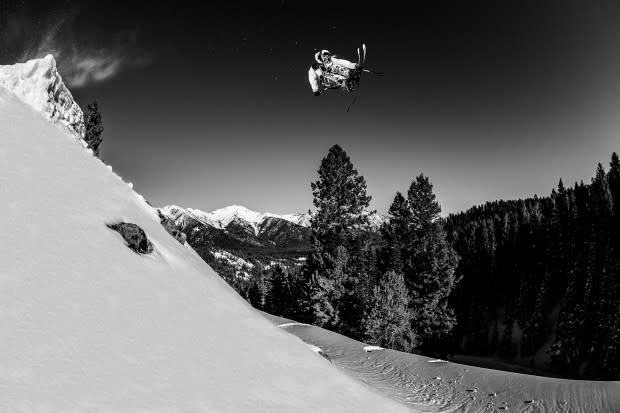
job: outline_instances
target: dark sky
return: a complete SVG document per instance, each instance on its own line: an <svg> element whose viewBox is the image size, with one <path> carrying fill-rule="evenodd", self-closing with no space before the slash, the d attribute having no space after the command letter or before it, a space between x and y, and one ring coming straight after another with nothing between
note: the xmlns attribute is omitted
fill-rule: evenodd
<svg viewBox="0 0 620 413"><path fill-rule="evenodd" d="M433 2L407 8L397 3L378 2L370 9L349 3L319 2L268 1L211 5L167 1L166 7L140 2L57 2L43 6L11 1L0 4L0 65L52 52L57 56L61 71L81 105L98 99L105 124L102 158L155 205L175 204L208 210L232 204L278 213L304 211L311 207L310 183L329 147L337 142L348 152L359 172L366 177L373 207L384 213L397 190L405 191L413 178L422 172L430 177L445 212L453 212L490 200L548 194L561 176L567 182L590 179L598 162L607 163L611 152L620 150L620 7L614 2L557 1L475 2ZM356 105L346 113L351 96L336 91L315 98L307 84L307 71L316 50L325 48L354 61L356 47L364 41L368 47L367 67L386 72L383 78L364 76Z"/></svg>

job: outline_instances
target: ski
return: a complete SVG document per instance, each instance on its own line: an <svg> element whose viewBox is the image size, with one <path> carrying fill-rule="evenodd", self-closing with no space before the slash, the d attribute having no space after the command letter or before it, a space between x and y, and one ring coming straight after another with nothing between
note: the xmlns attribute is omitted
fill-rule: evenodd
<svg viewBox="0 0 620 413"><path fill-rule="evenodd" d="M364 71L363 66L365 62L366 54L366 46L364 42L362 45L362 49L363 53L361 57L360 56L360 52L359 48L357 48L358 58L358 66L360 70L359 77L360 75L360 79L359 81L352 100L350 104L348 106L346 110L349 113L350 109L355 102L357 97L359 88L361 83L361 75Z"/></svg>
<svg viewBox="0 0 620 413"><path fill-rule="evenodd" d="M366 73L369 73L376 76L384 76L384 72L380 72L371 70L369 69L363 68L362 71Z"/></svg>
<svg viewBox="0 0 620 413"><path fill-rule="evenodd" d="M366 56L366 46L364 42L362 46L363 50L363 55L362 68L365 62Z"/></svg>

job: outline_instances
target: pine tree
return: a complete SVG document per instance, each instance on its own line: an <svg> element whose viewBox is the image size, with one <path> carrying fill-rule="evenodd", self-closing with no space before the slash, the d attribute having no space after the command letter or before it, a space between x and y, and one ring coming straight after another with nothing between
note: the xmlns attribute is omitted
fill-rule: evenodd
<svg viewBox="0 0 620 413"><path fill-rule="evenodd" d="M84 141L88 144L88 148L92 149L95 156L100 157L100 146L102 142L102 134L104 130L102 122L101 114L100 114L97 101L95 101L87 106L84 118L85 118L85 134Z"/></svg>
<svg viewBox="0 0 620 413"><path fill-rule="evenodd" d="M390 271L399 272L403 272L403 260L402 253L405 245L410 242L410 238L412 222L411 210L407 199L399 192L397 192L388 212L390 217L388 221L380 228L385 245L381 255L380 269L384 272Z"/></svg>
<svg viewBox="0 0 620 413"><path fill-rule="evenodd" d="M338 245L335 250L331 262L330 268L326 270L329 278L333 284L333 290L331 296L331 300L333 307L337 310L339 324L335 328L340 332L351 337L355 337L358 325L352 321L357 317L356 309L358 300L356 286L357 279L348 275L352 272L350 267L351 263L349 254L347 250L343 245Z"/></svg>
<svg viewBox="0 0 620 413"><path fill-rule="evenodd" d="M618 156L615 151L612 156L609 173L608 174L608 183L612 198L612 207L613 215L612 222L613 230L611 235L614 242L614 248L620 253L620 161Z"/></svg>
<svg viewBox="0 0 620 413"><path fill-rule="evenodd" d="M261 310L266 310L269 296L269 287L264 275L262 271L260 273L252 277L250 286L248 288L247 299L253 307L257 308Z"/></svg>
<svg viewBox="0 0 620 413"><path fill-rule="evenodd" d="M611 158L609 174L608 173L610 187L613 194L614 206L616 206L616 211L620 210L620 202L616 202L620 199L620 160L616 152L613 152Z"/></svg>
<svg viewBox="0 0 620 413"><path fill-rule="evenodd" d="M616 152L613 152L610 164L610 169L608 173L608 180L612 197L615 215L620 215L620 160Z"/></svg>
<svg viewBox="0 0 620 413"><path fill-rule="evenodd" d="M595 176L592 180L592 183L590 187L590 191L593 203L597 210L595 215L596 217L602 225L602 229L609 230L605 226L609 223L613 209L613 198L608 179L603 167L599 162Z"/></svg>
<svg viewBox="0 0 620 413"><path fill-rule="evenodd" d="M515 353L515 344L513 343L514 317L514 313L511 305L507 305L505 310L503 323L504 327L500 349L500 353L505 356L509 358L514 357Z"/></svg>
<svg viewBox="0 0 620 413"><path fill-rule="evenodd" d="M287 274L287 280L289 296L285 303L282 304L285 306L282 311L283 316L289 318L302 321L303 317L304 309L302 301L305 284L304 273L302 272L302 268L293 267L288 269Z"/></svg>
<svg viewBox="0 0 620 413"><path fill-rule="evenodd" d="M305 275L307 275L303 282L300 300L301 311L300 313L301 321L319 326L332 327L337 324L339 320L337 312L333 305L334 282L328 278L316 272Z"/></svg>
<svg viewBox="0 0 620 413"><path fill-rule="evenodd" d="M410 296L410 306L412 317L412 328L420 345L426 344L425 348L428 352L433 344L437 344L447 336L456 322L453 310L448 306L448 298L455 284L455 274L458 258L453 248L448 242L442 225L439 219L441 210L433 192L429 179L423 175L419 175L411 184L406 199L401 195L397 194L390 210L392 222L383 231L387 247L384 255L391 256L391 265L397 267L402 263L404 277ZM395 250L400 247L400 258Z"/></svg>
<svg viewBox="0 0 620 413"><path fill-rule="evenodd" d="M318 171L319 179L311 184L314 198L313 203L316 208L316 213L312 214L310 222L311 229L312 251L309 255L303 270L305 281L312 285L306 286L303 301L306 308L305 315L307 322L341 328L352 325L356 322L350 317L356 314L354 310L359 304L351 294L358 284L359 271L354 271L362 265L359 245L363 243L363 232L360 227L368 222L365 212L371 199L366 193L366 183L364 178L358 174L346 152L338 145L334 145L322 161ZM346 289L348 299L341 300ZM344 319L340 318L341 313L346 315Z"/></svg>
<svg viewBox="0 0 620 413"><path fill-rule="evenodd" d="M269 279L269 301L267 311L271 314L286 317L290 317L292 312L293 304L291 301L291 287L288 274L283 269L281 266L277 265L273 270Z"/></svg>
<svg viewBox="0 0 620 413"><path fill-rule="evenodd" d="M454 286L455 278L455 270L458 262L458 258L453 248L447 241L442 225L439 221L441 209L435 198L432 185L427 177L420 175L412 183L408 192L408 200L410 205L413 227L413 242L407 254L411 264L405 271L411 294L411 301L414 308L413 320L417 334L422 340L438 339L448 334L456 322L452 311L448 306L448 298Z"/></svg>
<svg viewBox="0 0 620 413"><path fill-rule="evenodd" d="M545 324L547 313L547 305L546 301L549 293L551 275L548 271L544 277L539 289L536 299L535 307L528 324L524 332L523 339L522 353L527 355L532 354L542 345L546 334L547 333Z"/></svg>
<svg viewBox="0 0 620 413"><path fill-rule="evenodd" d="M311 184L314 198L313 203L316 208L316 213L311 216L311 227L314 235L326 252L332 253L338 245L347 245L356 228L367 223L367 215L362 213L369 205L371 198L366 192L366 183L364 177L359 175L345 151L338 145L334 145L322 161L318 171L319 179Z"/></svg>
<svg viewBox="0 0 620 413"><path fill-rule="evenodd" d="M433 192L433 187L428 178L421 173L411 184L407 194L407 198L410 204L411 214L414 230L419 231L424 230L430 226L439 219L441 211L440 207Z"/></svg>
<svg viewBox="0 0 620 413"><path fill-rule="evenodd" d="M415 337L411 328L411 314L409 308L408 292L402 275L394 272L390 271L381 277L378 285L374 287L367 310L363 319L365 338L368 343L402 351L410 351L416 345Z"/></svg>
<svg viewBox="0 0 620 413"><path fill-rule="evenodd" d="M561 179L560 179L557 193L553 192L552 197L553 205L548 226L548 246L551 260L550 264L552 280L550 284L562 285L566 285L566 278L568 274L568 265L571 253L570 224L571 215L569 207L569 195Z"/></svg>

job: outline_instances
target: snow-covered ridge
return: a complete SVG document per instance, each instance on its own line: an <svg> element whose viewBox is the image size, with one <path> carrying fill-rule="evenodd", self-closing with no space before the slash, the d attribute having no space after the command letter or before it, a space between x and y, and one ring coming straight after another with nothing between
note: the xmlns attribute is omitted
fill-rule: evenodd
<svg viewBox="0 0 620 413"><path fill-rule="evenodd" d="M269 218L277 218L305 227L309 226L309 214L288 214L280 215L267 212L263 213L254 211L242 206L234 205L226 207L210 212L205 212L199 209L187 208L183 208L175 205L171 205L160 208L161 212L176 222L184 214L189 216L203 223L222 229L229 225L233 221L237 220L248 223L254 230L256 236L260 231L260 224L265 220Z"/></svg>
<svg viewBox="0 0 620 413"><path fill-rule="evenodd" d="M309 227L310 223L310 214L275 214L268 212L259 212L251 210L243 206L234 205L218 209L211 212L206 212L198 209L190 208L184 208L174 205L159 208L163 214L176 222L178 219L182 219L183 215L188 216L200 222L222 229L229 225L232 222L236 220L247 223L254 229L255 235L259 234L261 225L267 218L275 218L287 221L303 227ZM373 228L378 228L387 218L381 215L375 213L368 215L369 226Z"/></svg>
<svg viewBox="0 0 620 413"><path fill-rule="evenodd" d="M76 137L83 138L85 130L83 115L82 111L63 81L57 69L56 61L52 55L48 55L43 58L30 60L26 62L12 65L0 66L0 87L6 88L20 99L51 120L65 125Z"/></svg>
<svg viewBox="0 0 620 413"><path fill-rule="evenodd" d="M290 214L280 215L267 212L262 213L251 210L243 206L235 205L225 207L206 213L200 210L194 209L188 209L193 213L197 215L202 216L216 227L223 228L235 219L239 219L249 223L255 230L258 234L258 225L268 218L276 218L281 219L303 226L309 226L309 216L306 214Z"/></svg>

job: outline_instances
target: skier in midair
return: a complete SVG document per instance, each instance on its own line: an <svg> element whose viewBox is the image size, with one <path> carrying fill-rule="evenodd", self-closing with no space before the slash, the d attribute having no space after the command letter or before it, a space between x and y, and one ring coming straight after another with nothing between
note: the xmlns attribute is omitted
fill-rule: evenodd
<svg viewBox="0 0 620 413"><path fill-rule="evenodd" d="M323 50L315 54L315 62L310 68L308 74L310 85L315 96L319 96L323 90L334 89L341 89L350 92L354 91L359 84L362 68L359 64L351 62L347 60L338 58L327 50Z"/></svg>

